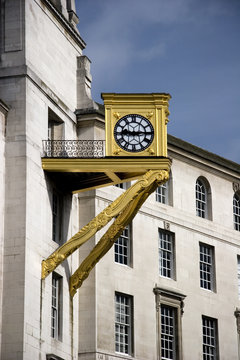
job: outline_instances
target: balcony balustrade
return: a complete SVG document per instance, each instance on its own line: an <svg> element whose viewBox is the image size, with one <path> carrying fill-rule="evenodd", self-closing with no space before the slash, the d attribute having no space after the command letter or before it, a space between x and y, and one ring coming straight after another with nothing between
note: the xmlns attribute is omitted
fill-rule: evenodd
<svg viewBox="0 0 240 360"><path fill-rule="evenodd" d="M105 158L105 140L43 140L43 158Z"/></svg>

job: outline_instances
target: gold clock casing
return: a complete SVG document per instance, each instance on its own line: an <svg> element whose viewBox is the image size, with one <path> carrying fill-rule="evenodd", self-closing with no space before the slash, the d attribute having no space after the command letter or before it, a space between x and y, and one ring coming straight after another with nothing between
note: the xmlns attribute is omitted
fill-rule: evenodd
<svg viewBox="0 0 240 360"><path fill-rule="evenodd" d="M169 101L171 97L169 94L161 93L139 94L126 94L106 93L102 93L102 97L104 101L105 111L106 147L106 156L134 156L138 157L142 156L146 157L159 156L167 157L167 127L169 111L168 108ZM135 114L140 115L148 119L152 125L154 130L154 137L152 142L149 147L148 147L142 151L136 152L127 151L119 147L114 138L114 129L119 119L130 114Z"/></svg>

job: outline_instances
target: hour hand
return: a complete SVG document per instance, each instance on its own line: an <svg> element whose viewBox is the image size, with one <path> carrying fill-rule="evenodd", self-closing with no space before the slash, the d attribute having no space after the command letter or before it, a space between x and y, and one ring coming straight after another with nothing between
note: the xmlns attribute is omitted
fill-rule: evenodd
<svg viewBox="0 0 240 360"><path fill-rule="evenodd" d="M137 135L142 135L153 134L153 132L136 131L130 131L126 129L125 129L119 134L126 135L134 136Z"/></svg>

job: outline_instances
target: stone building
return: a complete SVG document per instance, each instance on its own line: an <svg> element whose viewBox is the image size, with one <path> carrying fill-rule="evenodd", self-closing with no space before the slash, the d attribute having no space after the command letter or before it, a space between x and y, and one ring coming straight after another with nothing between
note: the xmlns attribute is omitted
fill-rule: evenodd
<svg viewBox="0 0 240 360"><path fill-rule="evenodd" d="M68 186L68 177L43 171L41 159L46 156L42 144L42 140L104 140L104 108L91 99L90 60L81 54L86 45L76 27L78 21L74 0L2 0L0 8L1 25L0 50L0 192L1 196L0 209L0 356L2 360L58 359L101 360L137 359L142 360L239 360L240 308L240 165L168 135L168 155L172 160L170 180L149 197L133 221L125 230L114 246L96 266L73 298L69 297L69 278L103 234L103 229L59 266L45 279L41 281L41 262L93 218L131 184L125 183L72 194Z"/></svg>

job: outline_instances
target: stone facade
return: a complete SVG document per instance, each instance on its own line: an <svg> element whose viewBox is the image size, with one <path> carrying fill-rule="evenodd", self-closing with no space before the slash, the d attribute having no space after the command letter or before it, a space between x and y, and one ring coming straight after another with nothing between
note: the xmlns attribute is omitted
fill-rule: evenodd
<svg viewBox="0 0 240 360"><path fill-rule="evenodd" d="M172 160L171 177L168 188L168 200L165 204L156 200L156 193L151 195L132 222L129 261L127 265L115 262L114 247L110 250L92 271L72 300L69 295L69 278L106 230L100 231L45 279L41 281L41 263L62 243L66 241L125 190L112 186L71 195L59 188L52 177L43 171L41 163L42 141L49 138L92 140L105 139L103 107L91 99L90 60L81 54L85 45L76 27L78 21L74 1L52 0L1 0L1 22L3 30L0 41L1 60L0 69L0 175L0 307L0 358L4 360L56 359L101 360L133 359L140 360L160 360L161 315L162 306L176 310L175 326L176 360L203 359L202 318L217 320L214 360L238 360L239 322L239 288L237 266L237 258L240 254L239 233L233 226L233 194L239 191L240 166L171 136L168 139L169 156ZM126 295L131 303L131 331L128 350L116 351L115 328L115 294ZM173 237L172 276L164 276L159 273L159 231ZM212 282L210 290L200 286L199 251L201 243L211 250L212 257L211 272ZM206 218L196 216L196 180L201 178L207 188L208 212ZM58 306L58 333L53 322L54 295ZM61 218L57 218L57 210L61 211Z"/></svg>
<svg viewBox="0 0 240 360"><path fill-rule="evenodd" d="M172 205L163 204L156 201L153 193L143 206L132 223L132 258L130 266L114 263L114 249L110 250L101 261L79 292L80 302L80 322L79 326L81 334L79 347L83 352L79 359L121 359L115 353L114 325L115 317L114 296L115 292L131 295L134 300L134 314L133 359L156 359L156 308L154 287L186 296L184 302L184 312L181 316L182 336L182 360L202 359L202 315L218 320L219 353L222 359L238 359L238 334L234 312L239 305L237 267L237 257L239 253L239 231L234 230L233 223L232 205L234 192L232 183L240 178L240 165L231 164L204 151L199 158L200 149L169 136L169 156L172 160L171 181ZM158 229L167 229L175 235L175 273L172 279L159 275ZM212 246L214 250L214 287L212 291L200 288L199 265L199 242ZM207 179L211 187L212 211L212 220L196 217L195 184L199 176ZM83 194L80 200L84 208L95 205L95 214L99 213L105 206L124 190L117 188L102 188L93 193ZM90 353L96 349L98 357ZM89 305L88 293L93 304ZM90 321L94 317L95 321Z"/></svg>
<svg viewBox="0 0 240 360"><path fill-rule="evenodd" d="M52 239L52 194L54 185L44 173L41 166L42 140L48 138L49 119L52 114L63 123L62 137L76 138L76 117L75 112L77 100L77 58L82 55L82 51L85 45L74 25L70 23L67 14L73 16L74 8L64 8L64 1L59 10L49 1L35 1L29 0L21 1L11 0L1 2L1 23L4 29L5 39L1 38L0 97L9 107L5 134L3 130L4 123L1 117L0 154L3 159L3 135L5 140L5 164L1 161L1 178L5 176L4 228L1 226L1 260L3 271L3 284L1 275L1 288L3 288L1 334L1 359L45 359L47 354L55 354L64 359L77 358L77 347L78 329L76 321L78 314L77 300L70 301L68 294L68 275L78 262L76 253L56 271L61 276L64 295L62 300L64 329L61 335L61 342L50 337L51 322L51 303L52 289L51 276L41 283L41 261L59 246ZM64 207L62 226L62 240L66 240L78 230L78 205L76 195L61 194ZM3 211L1 202L1 221ZM1 195L3 193L1 180Z"/></svg>

